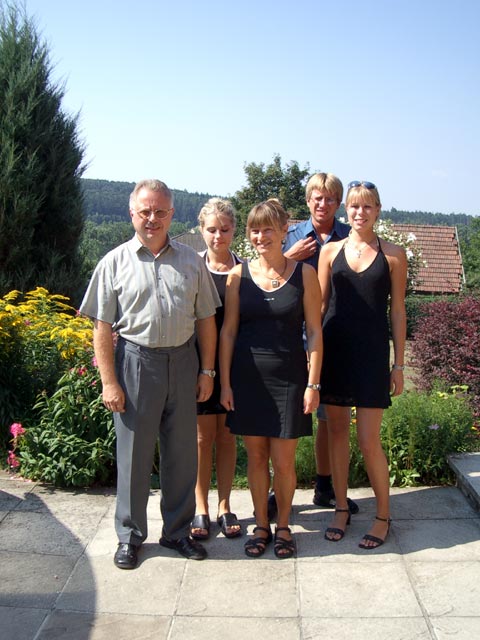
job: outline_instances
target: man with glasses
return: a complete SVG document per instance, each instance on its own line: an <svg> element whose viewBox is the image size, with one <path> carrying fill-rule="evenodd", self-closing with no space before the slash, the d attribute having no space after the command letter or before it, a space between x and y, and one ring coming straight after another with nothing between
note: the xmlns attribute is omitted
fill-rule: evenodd
<svg viewBox="0 0 480 640"><path fill-rule="evenodd" d="M317 173L310 177L306 187L306 202L310 212L310 218L304 222L290 225L284 246L285 255L298 261L310 264L317 270L320 251L323 245L329 242L341 240L348 236L350 229L349 225L340 222L335 216L343 197L343 186L339 178L330 173ZM318 506L329 508L335 508L335 498L332 486L328 448L328 436L325 409L321 404L317 412L318 424L315 446L316 469L317 473L313 501ZM349 506L352 513L358 513L358 505L349 499Z"/></svg>
<svg viewBox="0 0 480 640"><path fill-rule="evenodd" d="M97 265L80 308L81 312L94 320L94 348L102 383L103 403L113 412L117 443L117 495L115 526L119 542L114 558L115 565L122 569L135 569L138 561L138 549L147 536L147 506L155 444L159 440L160 461L161 507L163 526L160 544L192 559L201 560L207 556L204 547L189 536L190 524L195 512L195 490L197 467L196 401L206 401L212 393L216 342L215 310L220 303L216 289L202 259L190 248L170 239L168 232L174 212L172 192L160 180L143 180L136 185L130 197L130 214L135 233L132 239L108 253ZM200 355L200 371L195 346L194 330L198 340ZM119 337L114 348L114 332Z"/></svg>

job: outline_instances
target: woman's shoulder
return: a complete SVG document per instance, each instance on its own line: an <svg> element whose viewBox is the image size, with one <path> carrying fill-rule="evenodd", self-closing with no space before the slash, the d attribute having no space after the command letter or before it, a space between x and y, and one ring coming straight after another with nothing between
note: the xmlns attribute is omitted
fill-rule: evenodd
<svg viewBox="0 0 480 640"><path fill-rule="evenodd" d="M382 249L386 256L394 258L406 258L406 253L405 249L401 246L397 244L391 242L379 237L380 245Z"/></svg>

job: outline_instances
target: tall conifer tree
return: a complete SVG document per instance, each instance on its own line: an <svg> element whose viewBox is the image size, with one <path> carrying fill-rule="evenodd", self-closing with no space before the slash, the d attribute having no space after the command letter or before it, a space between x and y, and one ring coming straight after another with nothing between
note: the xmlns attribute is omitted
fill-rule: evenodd
<svg viewBox="0 0 480 640"><path fill-rule="evenodd" d="M76 298L81 281L81 265L78 253L78 247L83 226L81 175L85 169L82 163L85 148L79 139L77 128L78 115L70 116L62 108L65 87L52 81L52 69L47 45L40 37L35 24L18 5L0 4L0 295L11 289L28 290L40 285L55 293L61 293Z"/></svg>

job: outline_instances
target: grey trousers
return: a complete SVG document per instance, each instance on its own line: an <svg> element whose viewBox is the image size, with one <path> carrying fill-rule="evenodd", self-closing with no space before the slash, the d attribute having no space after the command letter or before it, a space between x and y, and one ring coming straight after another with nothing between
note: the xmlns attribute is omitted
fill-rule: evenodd
<svg viewBox="0 0 480 640"><path fill-rule="evenodd" d="M119 382L126 394L126 412L113 414L117 441L117 498L115 518L115 527L119 542L140 545L147 537L147 507L155 445L159 439L161 501L160 505L163 521L162 535L170 539L176 539L189 535L189 526L195 511L195 489L197 470L197 439L195 391L198 371L198 360L193 338L182 346L162 349L150 349L138 346L120 339L116 349L116 369Z"/></svg>

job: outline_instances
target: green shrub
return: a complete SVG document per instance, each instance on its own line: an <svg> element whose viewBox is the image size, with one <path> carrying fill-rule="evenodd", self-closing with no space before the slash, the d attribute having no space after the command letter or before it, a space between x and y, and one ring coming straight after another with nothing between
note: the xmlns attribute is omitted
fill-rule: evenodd
<svg viewBox="0 0 480 640"><path fill-rule="evenodd" d="M111 483L114 477L115 439L112 415L103 405L100 390L99 375L93 360L71 369L61 377L53 394L42 393L34 408L39 414L38 421L27 427L22 437L21 450L19 456L21 474L26 477L52 483L58 486L87 486L97 483Z"/></svg>
<svg viewBox="0 0 480 640"><path fill-rule="evenodd" d="M91 348L92 334L92 324L90 320L78 316L73 308L66 303L69 299L59 295L52 295L45 289L39 287L23 295L20 291L13 291L0 298L0 450L6 446L8 438L8 426L13 422L26 423L34 417L33 407L38 394L44 391L48 394L52 393L59 378L87 350Z"/></svg>

